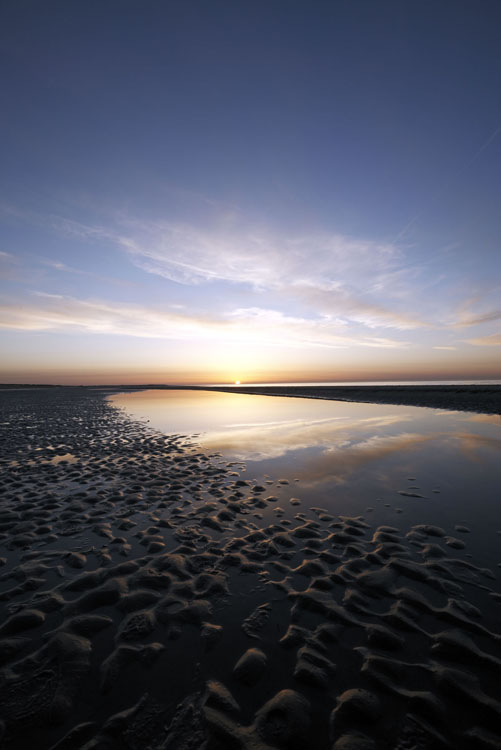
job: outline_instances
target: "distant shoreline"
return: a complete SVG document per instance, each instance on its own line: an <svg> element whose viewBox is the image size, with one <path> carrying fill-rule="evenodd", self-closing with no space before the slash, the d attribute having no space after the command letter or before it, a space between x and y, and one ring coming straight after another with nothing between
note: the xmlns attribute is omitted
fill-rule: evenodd
<svg viewBox="0 0 501 750"><path fill-rule="evenodd" d="M488 414L501 414L501 386L494 385L484 386L471 385L459 386L403 386L293 386L271 387L207 388L206 390L275 396L347 401L354 402L405 405L430 408L474 412Z"/></svg>
<svg viewBox="0 0 501 750"><path fill-rule="evenodd" d="M414 406L449 410L468 411L487 414L501 414L501 385L413 385L319 386L211 386L146 384L128 385L73 386L42 385L0 384L0 390L29 389L82 389L118 392L145 390L196 390L271 396L306 398Z"/></svg>

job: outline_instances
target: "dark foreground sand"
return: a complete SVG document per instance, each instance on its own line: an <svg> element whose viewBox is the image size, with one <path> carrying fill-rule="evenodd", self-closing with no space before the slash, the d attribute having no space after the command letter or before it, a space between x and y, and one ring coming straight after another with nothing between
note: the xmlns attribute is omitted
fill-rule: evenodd
<svg viewBox="0 0 501 750"><path fill-rule="evenodd" d="M501 594L496 572L479 566L467 553L468 528L442 529L427 522L410 528L371 525L364 517L332 516L325 509L291 505L286 480L270 481L265 487L245 479L217 456L206 456L185 436L163 436L125 418L96 391L53 388L49 391L15 391L1 394L0 605L0 707L3 747L70 750L305 750L406 750L500 748Z"/></svg>

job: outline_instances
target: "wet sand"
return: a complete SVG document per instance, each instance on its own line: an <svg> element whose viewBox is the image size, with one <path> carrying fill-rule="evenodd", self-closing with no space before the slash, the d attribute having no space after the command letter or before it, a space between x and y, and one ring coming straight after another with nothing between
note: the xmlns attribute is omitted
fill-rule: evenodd
<svg viewBox="0 0 501 750"><path fill-rule="evenodd" d="M441 529L430 518L414 526L380 524L371 516L336 515L301 502L300 488L279 477L260 485L216 454L204 455L192 437L163 435L127 418L96 390L61 388L5 392L0 395L1 467L0 543L0 714L4 748L107 750L302 750L307 747L331 750L427 750L431 748L500 748L501 591L498 568L481 566L469 553L470 530L460 523Z"/></svg>

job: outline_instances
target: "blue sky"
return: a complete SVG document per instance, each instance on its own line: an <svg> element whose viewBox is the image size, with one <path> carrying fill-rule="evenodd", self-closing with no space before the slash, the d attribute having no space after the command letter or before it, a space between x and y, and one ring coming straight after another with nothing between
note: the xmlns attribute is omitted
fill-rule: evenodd
<svg viewBox="0 0 501 750"><path fill-rule="evenodd" d="M319 2L223 0L170 2L115 0L76 2L5 0L0 11L0 51L2 84L0 206L0 379L6 382L153 382L250 380L445 379L501 377L500 171L501 155L501 5L497 2L370 0Z"/></svg>

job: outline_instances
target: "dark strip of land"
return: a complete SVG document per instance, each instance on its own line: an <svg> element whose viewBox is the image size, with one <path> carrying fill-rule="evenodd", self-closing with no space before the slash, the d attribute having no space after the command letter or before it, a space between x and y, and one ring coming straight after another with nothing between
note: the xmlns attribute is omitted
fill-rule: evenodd
<svg viewBox="0 0 501 750"><path fill-rule="evenodd" d="M501 414L501 386L496 385L434 386L372 386L266 386L222 388L211 388L211 390L252 394L294 397L373 403L405 405L493 414Z"/></svg>

